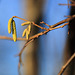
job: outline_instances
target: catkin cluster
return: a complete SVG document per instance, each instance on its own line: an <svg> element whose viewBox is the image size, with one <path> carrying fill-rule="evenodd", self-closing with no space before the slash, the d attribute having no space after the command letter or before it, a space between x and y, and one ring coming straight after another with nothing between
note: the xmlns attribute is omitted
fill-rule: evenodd
<svg viewBox="0 0 75 75"><path fill-rule="evenodd" d="M12 34L14 42L16 42L17 38L16 27L15 20L14 22L13 18L10 18L8 22L8 32L10 35L12 31ZM28 40L31 29L31 23L32 22L28 21L26 22L25 22L21 24L22 26L27 25L29 26L23 31L22 37L26 36L27 41Z"/></svg>

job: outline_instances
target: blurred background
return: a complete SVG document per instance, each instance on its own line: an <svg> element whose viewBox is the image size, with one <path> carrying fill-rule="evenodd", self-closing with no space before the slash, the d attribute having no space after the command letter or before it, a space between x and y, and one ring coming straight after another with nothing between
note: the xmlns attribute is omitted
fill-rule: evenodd
<svg viewBox="0 0 75 75"><path fill-rule="evenodd" d="M31 43L26 47L24 52L22 56L22 60L24 64L23 66L22 64L18 73L18 63L19 59L18 57L14 57L15 54L19 53L19 52L22 48L25 42L26 41L19 41L15 42L8 40L0 40L0 75L57 75L59 72L64 63L65 63L64 60L65 58L66 62L74 51L74 42L70 43L73 45L73 51L72 53L68 51L65 50L66 46L66 42L68 37L67 38L68 32L68 26L64 26L66 27L62 28L51 31L45 35L42 36L38 38L38 39ZM0 36L5 36L12 37L12 34L8 34L8 28L7 30L8 21L12 16L16 16L27 19L28 20L33 21L38 24L39 24L40 21L43 21L50 25L52 25L64 19L66 19L65 15L69 15L69 14L73 15L70 10L75 10L71 8L68 8L68 6L60 6L57 4L62 3L67 4L67 0L0 0ZM22 32L26 28L21 26L21 23L25 22L18 19L14 19L16 23L17 33L17 37L21 37L22 36ZM31 36L37 33L43 31L36 27L32 26L32 29ZM43 24L40 26L46 27L48 27ZM74 38L73 36L71 39ZM65 74L63 75L66 75L66 71ZM71 75L75 74L73 73L74 74L69 74ZM75 11L71 11L74 12L75 12ZM73 39L72 41L74 41ZM69 54L67 53L69 52ZM74 33L74 30L73 31ZM67 56L68 55L70 56Z"/></svg>

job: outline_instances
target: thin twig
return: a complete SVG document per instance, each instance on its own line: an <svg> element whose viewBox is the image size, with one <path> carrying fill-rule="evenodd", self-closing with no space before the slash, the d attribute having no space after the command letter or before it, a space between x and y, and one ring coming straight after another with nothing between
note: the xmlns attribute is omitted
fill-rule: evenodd
<svg viewBox="0 0 75 75"><path fill-rule="evenodd" d="M39 23L43 24L47 25L45 26L52 27L43 21Z"/></svg>
<svg viewBox="0 0 75 75"><path fill-rule="evenodd" d="M47 28L42 27L38 25L33 22L31 22L32 24L42 29L48 30L47 29ZM13 16L13 18L17 18L23 20L24 21L28 21L28 20L21 18L17 16Z"/></svg>
<svg viewBox="0 0 75 75"><path fill-rule="evenodd" d="M63 66L58 74L58 75L62 75L62 74L65 70L75 57L75 53L74 53L64 66Z"/></svg>
<svg viewBox="0 0 75 75"><path fill-rule="evenodd" d="M35 39L30 39L32 40L28 40L24 45L22 49L18 55L19 56L21 56L22 52L23 52L25 47Z"/></svg>
<svg viewBox="0 0 75 75"><path fill-rule="evenodd" d="M55 27L55 28L50 28L47 30L39 33L29 38L30 41L31 39L38 38L39 36L43 35L49 32L50 31L56 29L64 27L65 25L68 25L69 23L66 23L63 25L58 27ZM55 26L55 25L52 25L52 26ZM58 25L56 24L56 25ZM60 22L61 23L61 22ZM59 23L58 24L59 24Z"/></svg>
<svg viewBox="0 0 75 75"><path fill-rule="evenodd" d="M58 4L61 5L68 5L68 9L69 7L70 6L75 6L75 1L71 0L67 0L68 2L68 4ZM72 2L70 5L69 2Z"/></svg>
<svg viewBox="0 0 75 75"><path fill-rule="evenodd" d="M62 28L67 25L70 24L68 23L70 22L66 23L63 25L53 28L50 28L54 30L55 29Z"/></svg>
<svg viewBox="0 0 75 75"><path fill-rule="evenodd" d="M5 36L0 36L0 39L7 40L13 40L13 38ZM17 38L17 40L21 41L24 40L28 40L25 38L19 38L21 37Z"/></svg>
<svg viewBox="0 0 75 75"><path fill-rule="evenodd" d="M28 20L21 18L17 16L13 16L12 18L16 18L20 19L24 21L28 21Z"/></svg>
<svg viewBox="0 0 75 75"><path fill-rule="evenodd" d="M52 28L57 26L63 23L68 22L72 19L75 18L75 15L72 15L72 17L70 17L59 22L53 25L51 25Z"/></svg>
<svg viewBox="0 0 75 75"><path fill-rule="evenodd" d="M63 16L66 17L70 18L72 17L68 15L66 16L67 15Z"/></svg>
<svg viewBox="0 0 75 75"><path fill-rule="evenodd" d="M23 66L24 64L22 62L21 56L19 56L19 58L18 69L19 75L21 75L20 70L21 63Z"/></svg>
<svg viewBox="0 0 75 75"><path fill-rule="evenodd" d="M42 27L38 25L33 22L31 23L39 28L46 30L49 30L46 28Z"/></svg>
<svg viewBox="0 0 75 75"><path fill-rule="evenodd" d="M69 7L69 0L68 1L68 9Z"/></svg>
<svg viewBox="0 0 75 75"><path fill-rule="evenodd" d="M75 4L58 4L60 5L64 5L75 6Z"/></svg>
<svg viewBox="0 0 75 75"><path fill-rule="evenodd" d="M28 44L34 40L33 38L31 41L27 41L18 55L15 56L19 56L19 60L18 67L18 71L20 71L20 66L21 64L24 65L22 61L21 55L24 50L24 49Z"/></svg>

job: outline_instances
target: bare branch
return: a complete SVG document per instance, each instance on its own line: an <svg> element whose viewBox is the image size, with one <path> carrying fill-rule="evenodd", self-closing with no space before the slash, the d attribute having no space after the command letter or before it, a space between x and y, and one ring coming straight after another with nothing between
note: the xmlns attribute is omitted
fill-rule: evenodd
<svg viewBox="0 0 75 75"><path fill-rule="evenodd" d="M58 4L61 5L66 5L71 6L75 6L75 4Z"/></svg>
<svg viewBox="0 0 75 75"><path fill-rule="evenodd" d="M47 25L45 26L52 27L43 21L39 23L43 24Z"/></svg>
<svg viewBox="0 0 75 75"><path fill-rule="evenodd" d="M39 28L46 30L49 30L46 28L42 27L38 25L33 22L31 23Z"/></svg>
<svg viewBox="0 0 75 75"><path fill-rule="evenodd" d="M75 15L72 15L72 16L59 22L53 25L50 26L53 28L57 26L66 22L68 22L74 18L75 18Z"/></svg>
<svg viewBox="0 0 75 75"><path fill-rule="evenodd" d="M74 53L64 66L63 66L58 74L58 75L62 75L62 74L65 70L75 57L75 53Z"/></svg>
<svg viewBox="0 0 75 75"><path fill-rule="evenodd" d="M7 40L11 40L12 42L13 38L4 36L0 36L0 39ZM18 41L23 40L28 40L25 38L19 38L21 37L17 38L17 40L20 40Z"/></svg>
<svg viewBox="0 0 75 75"><path fill-rule="evenodd" d="M68 23L70 22L66 23L63 25L53 28L50 28L54 30L55 29L62 28L67 25L70 24Z"/></svg>
<svg viewBox="0 0 75 75"><path fill-rule="evenodd" d="M21 18L17 16L13 16L12 18L16 18L20 19L24 21L28 21L28 20Z"/></svg>
<svg viewBox="0 0 75 75"><path fill-rule="evenodd" d="M75 6L75 1L71 0L67 0L68 4L58 4L61 5L68 5L68 9L70 6ZM68 2L73 2L71 4Z"/></svg>
<svg viewBox="0 0 75 75"><path fill-rule="evenodd" d="M22 52L23 52L25 47L35 39L30 39L32 40L28 40L25 44L22 49L18 55L19 56L21 56Z"/></svg>

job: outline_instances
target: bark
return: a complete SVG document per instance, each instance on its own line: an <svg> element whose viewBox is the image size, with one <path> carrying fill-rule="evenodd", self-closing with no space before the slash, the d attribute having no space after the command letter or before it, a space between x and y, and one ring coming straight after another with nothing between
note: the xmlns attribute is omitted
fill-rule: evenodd
<svg viewBox="0 0 75 75"><path fill-rule="evenodd" d="M64 57L65 55L65 61L64 62L65 64L75 51L75 19L74 19L70 21L69 24L69 34L66 47ZM65 75L75 75L75 58L65 71L64 74ZM71 8L71 12L70 15L74 15L75 13L75 7L72 6Z"/></svg>
<svg viewBox="0 0 75 75"><path fill-rule="evenodd" d="M25 48L26 50L24 53L23 57L24 63L26 65L21 66L23 67L23 75L38 75L38 64L37 60L38 62L37 54L38 46L38 42L39 42L37 38L36 40L31 43ZM41 22L42 16L42 9L44 1L45 0L26 0L26 11L25 9L26 13L26 19L30 21L34 21L35 23L39 24L40 20ZM30 36L34 35L34 34L38 33L38 29L39 30L37 27L33 26L32 25L31 35Z"/></svg>

